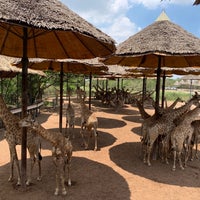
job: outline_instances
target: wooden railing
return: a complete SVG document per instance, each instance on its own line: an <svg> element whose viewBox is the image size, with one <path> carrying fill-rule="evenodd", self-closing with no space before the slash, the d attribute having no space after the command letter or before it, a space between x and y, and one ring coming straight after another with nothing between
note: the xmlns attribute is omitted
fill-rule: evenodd
<svg viewBox="0 0 200 200"><path fill-rule="evenodd" d="M39 102L39 103L34 104L27 107L27 112L29 112L34 111L36 116L37 116L40 111L40 107L44 104L43 102ZM9 110L14 114L19 114L20 115L22 111L22 108L17 108Z"/></svg>
<svg viewBox="0 0 200 200"><path fill-rule="evenodd" d="M27 107L27 112L32 112L36 118L40 112L40 107L44 104L43 102L39 102L39 103L34 104ZM22 108L16 108L14 109L9 110L13 113L13 114L21 116L22 110ZM4 128L4 126L2 121L0 118L0 128Z"/></svg>

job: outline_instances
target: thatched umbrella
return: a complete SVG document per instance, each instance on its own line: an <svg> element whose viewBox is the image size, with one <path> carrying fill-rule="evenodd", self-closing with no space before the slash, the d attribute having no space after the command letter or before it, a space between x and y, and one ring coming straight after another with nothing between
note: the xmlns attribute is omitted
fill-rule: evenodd
<svg viewBox="0 0 200 200"><path fill-rule="evenodd" d="M194 0L196 1L192 4L195 5L199 5L200 4L200 0Z"/></svg>
<svg viewBox="0 0 200 200"><path fill-rule="evenodd" d="M44 59L32 58L34 59L29 59L29 64L28 68L31 69L38 69L46 71L51 70L49 71L53 71L60 72L60 106L59 125L59 129L61 133L62 131L62 125L63 95L63 73L83 74L88 75L89 75L90 79L89 101L89 109L91 109L91 88L92 74L99 74L106 73L107 70L108 72L108 67L102 63L100 63L98 58L88 59ZM20 60L16 59L13 63L13 65L14 65L21 68L22 64Z"/></svg>
<svg viewBox="0 0 200 200"><path fill-rule="evenodd" d="M22 58L23 67L22 72L22 117L25 117L27 112L27 74L28 58L53 58L51 59L60 58L92 58L98 56L106 56L113 52L115 49L114 41L108 36L96 28L72 11L59 1L49 0L44 1L42 0L33 1L23 0L25 1L13 0L6 1L4 0L0 0L0 54L9 56ZM27 133L26 128L23 128L22 137L22 156L21 168L22 176L22 187L25 188L26 186L25 182L26 178L26 135Z"/></svg>
<svg viewBox="0 0 200 200"><path fill-rule="evenodd" d="M18 74L22 72L22 69L20 69L12 65L13 60L14 61L13 57L4 56L0 55L0 78L12 78L16 76ZM38 70L28 69L28 73L31 74L36 74L42 76L46 76L46 74L42 71Z"/></svg>
<svg viewBox="0 0 200 200"><path fill-rule="evenodd" d="M152 24L148 26L136 34L132 36L125 41L118 45L116 52L111 56L104 60L104 64L115 64L131 66L140 67L152 67L157 68L156 100L156 114L158 114L157 112L159 104L160 82L160 73L162 67L179 67L183 68L188 67L200 66L200 39L194 36L190 33L183 29L179 26L169 21L164 12L162 12L160 17Z"/></svg>

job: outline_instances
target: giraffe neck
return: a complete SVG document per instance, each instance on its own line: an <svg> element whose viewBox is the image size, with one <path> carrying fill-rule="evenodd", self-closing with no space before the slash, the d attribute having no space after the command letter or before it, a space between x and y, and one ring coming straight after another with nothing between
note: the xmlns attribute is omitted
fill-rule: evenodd
<svg viewBox="0 0 200 200"><path fill-rule="evenodd" d="M179 100L179 98L178 98L167 108L174 108L178 102Z"/></svg>
<svg viewBox="0 0 200 200"><path fill-rule="evenodd" d="M137 106L141 115L142 118L145 119L149 118L150 116L145 110L143 105L142 104L139 100L136 100Z"/></svg>
<svg viewBox="0 0 200 200"><path fill-rule="evenodd" d="M48 141L54 145L52 146L57 146L58 144L59 136L60 138L60 133L58 132L50 132L43 127L44 126L39 125L38 124L36 128L35 126L35 130L37 133L38 134L42 137Z"/></svg>
<svg viewBox="0 0 200 200"><path fill-rule="evenodd" d="M193 104L193 100L188 101L185 105L184 105L176 109L174 109L170 112L165 114L169 115L170 119L173 120L174 120L179 117L186 113L188 111L189 111L190 108Z"/></svg>
<svg viewBox="0 0 200 200"><path fill-rule="evenodd" d="M13 124L18 122L20 119L18 117L11 113L11 112L8 108L1 95L0 97L0 117L4 123L5 127L7 128L12 125L13 127Z"/></svg>
<svg viewBox="0 0 200 200"><path fill-rule="evenodd" d="M191 124L193 121L200 120L200 108L198 107L195 108L187 113L184 119L184 123Z"/></svg>

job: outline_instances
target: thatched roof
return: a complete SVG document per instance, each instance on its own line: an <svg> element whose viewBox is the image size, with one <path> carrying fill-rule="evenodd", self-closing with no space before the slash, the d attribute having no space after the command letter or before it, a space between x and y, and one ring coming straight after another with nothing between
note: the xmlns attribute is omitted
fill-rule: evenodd
<svg viewBox="0 0 200 200"><path fill-rule="evenodd" d="M22 72L22 70L21 69L16 67L11 64L14 60L12 57L9 57L0 55L0 78L11 78ZM28 69L28 73L32 74L36 74L42 76L46 76L44 72L37 70Z"/></svg>
<svg viewBox="0 0 200 200"><path fill-rule="evenodd" d="M105 64L116 64L133 66L150 67L158 67L158 54L162 57L160 65L163 67L181 67L200 66L200 39L196 37L179 26L168 20L158 20L153 23L142 30L136 34L130 37L126 40L120 44L119 44L115 53L104 61Z"/></svg>
<svg viewBox="0 0 200 200"><path fill-rule="evenodd" d="M111 54L115 49L114 40L110 37L79 16L79 15L72 11L66 6L59 1L55 0L39 0L31 1L25 0L21 1L17 0L8 0L10 1L0 0L0 45L1 43L0 53L9 56L18 57L22 57L22 49L23 27L28 27L28 58L33 58L37 57L44 58L74 58L78 59L87 58L91 58L99 56L105 56Z"/></svg>
<svg viewBox="0 0 200 200"><path fill-rule="evenodd" d="M190 75L188 74L195 75L200 75L200 68L191 67L189 68L173 68L163 67L161 70L161 75L164 75L165 72L165 75L174 75L172 74L181 75ZM132 72L139 72L145 74L143 75L147 74L147 75L152 73L156 74L156 69L152 68L133 67L129 68L125 71Z"/></svg>
<svg viewBox="0 0 200 200"><path fill-rule="evenodd" d="M195 5L199 5L200 4L200 0L194 0L196 1L192 4Z"/></svg>
<svg viewBox="0 0 200 200"><path fill-rule="evenodd" d="M108 67L99 61L98 58L90 59L54 59L56 60L50 59L39 59L35 58L37 59L29 59L29 64L28 68L31 69L35 69L39 70L48 71L49 70L58 72L61 71L61 63L63 66L63 72L65 73L84 74L91 74L89 73L95 74L99 74L106 73L107 70L108 72ZM12 63L12 64L20 68L22 67L22 65L21 60L17 59Z"/></svg>

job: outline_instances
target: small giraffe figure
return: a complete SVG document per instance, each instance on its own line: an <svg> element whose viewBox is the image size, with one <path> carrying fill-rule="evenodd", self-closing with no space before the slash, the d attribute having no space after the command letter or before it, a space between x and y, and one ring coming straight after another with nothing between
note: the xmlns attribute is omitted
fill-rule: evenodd
<svg viewBox="0 0 200 200"><path fill-rule="evenodd" d="M68 105L66 109L66 125L65 132L67 137L70 137L71 135L72 129L74 129L75 123L75 112L74 108L71 103L71 99L70 97L71 93L69 91L68 94L69 96ZM72 136L73 140L75 137L74 132L73 130Z"/></svg>
<svg viewBox="0 0 200 200"><path fill-rule="evenodd" d="M6 131L6 135L5 133L6 140L9 146L10 154L10 176L8 180L9 181L13 181L14 175L13 171L14 163L16 164L17 174L18 178L17 185L20 185L21 183L20 170L18 158L16 150L16 145L21 145L22 133L22 129L23 128L19 127L18 123L21 119L19 117L11 113L11 112L7 107L2 96L0 94L0 117L2 120L4 124ZM32 128L28 128L27 131L27 147L30 155L31 165L30 173L26 183L28 185L31 183L32 179L32 173L36 158L39 168L39 175L37 179L37 180L41 180L41 160L42 158L40 152L40 147L41 145L39 136L38 136Z"/></svg>
<svg viewBox="0 0 200 200"><path fill-rule="evenodd" d="M185 168L190 153L191 147L190 148L191 143L191 139L194 131L194 127L192 124L192 122L196 120L200 120L200 107L196 107L185 115L183 120L179 123L179 125L174 128L171 134L171 138L172 146L174 157L173 167L172 170L175 171L176 167L176 153L178 158L180 167L182 169L184 169L181 159L181 154L183 150L183 147L185 147L185 157L184 162Z"/></svg>
<svg viewBox="0 0 200 200"><path fill-rule="evenodd" d="M86 105L85 102L85 98L82 98L80 95L79 98L81 113L81 130L80 132L83 140L84 146L85 144L85 149L88 149L91 135L93 128L94 133L95 143L94 151L97 151L98 146L97 141L97 134L98 136L97 130L98 124L98 120L95 113L90 110L89 109ZM85 139L83 129L84 131L84 129L88 131L88 140L86 143Z"/></svg>
<svg viewBox="0 0 200 200"><path fill-rule="evenodd" d="M200 120L196 120L192 122L192 126L194 127L194 130L191 141L191 160L195 159L194 158L198 159L199 158L198 154L197 150L198 152L198 144L200 140ZM193 147L195 144L195 153L193 153Z"/></svg>
<svg viewBox="0 0 200 200"><path fill-rule="evenodd" d="M72 144L69 138L64 137L62 133L58 132L51 132L47 130L36 121L33 121L29 115L28 117L21 120L20 119L19 126L22 127L30 127L34 129L38 135L39 135L52 144L52 151L53 163L55 164L56 170L56 186L55 190L54 195L58 195L59 193L59 186L61 183L62 191L62 195L66 195L67 193L65 186L65 173L66 167L67 165L68 179L67 177L68 185L71 186L70 167L72 155L72 148L73 150Z"/></svg>
<svg viewBox="0 0 200 200"><path fill-rule="evenodd" d="M143 159L146 164L147 161L148 166L151 166L150 160L151 152L154 143L158 136L164 136L164 137L171 133L171 132L175 127L176 126L174 122L177 118L179 118L189 111L192 105L196 105L199 103L200 97L196 92L195 95L184 105L178 108L170 110L167 113L163 113L163 115L159 117L157 117L154 115L143 122L142 127L142 133L143 139L142 137L142 142L146 144L146 147L144 155L144 159Z"/></svg>

